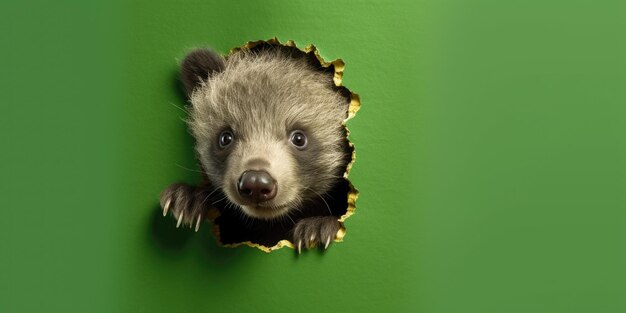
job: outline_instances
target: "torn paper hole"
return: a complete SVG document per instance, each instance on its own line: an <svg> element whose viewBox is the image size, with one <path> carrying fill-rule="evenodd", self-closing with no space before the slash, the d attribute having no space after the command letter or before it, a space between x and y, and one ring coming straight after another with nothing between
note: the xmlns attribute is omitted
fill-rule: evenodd
<svg viewBox="0 0 626 313"><path fill-rule="evenodd" d="M320 73L332 76L332 82L328 76L329 86L321 88L341 98L348 111L335 109L342 115L337 117L337 147L341 146L343 161L327 161L331 164L341 164L339 169L344 175L336 174L330 189L326 188L322 193L316 192L315 184L324 185L314 181L316 172L307 173L307 153L316 160L326 160L321 147L325 142L316 142L314 137L309 145L306 138L307 124L297 126L304 129L291 132L289 151L297 164L294 172L301 170L315 183L303 187L295 210L291 209L284 214L268 219L251 215L260 214L268 210L282 210L281 206L268 205L269 209L263 207L264 199L273 199L289 192L289 185L280 179L274 180L271 175L255 168L246 169L238 181L222 183L220 189L210 183L219 175L204 170L205 166L214 166L217 161L208 161L204 153L209 150L227 160L230 156L230 143L240 140L242 145L253 136L239 129L224 128L219 138L219 148L205 147L200 144L211 140L203 140L204 124L197 122L209 101L215 110L221 110L226 107L215 108L215 103L228 106L230 102L204 90L221 88L209 79L190 95L192 104L190 127L198 144L197 150L206 182L204 186L194 187L178 184L171 185L162 193L161 202L165 215L171 205L170 213L177 219L177 224L199 227L202 219L209 219L213 225L212 230L221 245L227 247L245 245L269 252L287 246L292 248L311 247L317 245L327 246L330 241L341 242L346 233L344 221L354 213L358 192L348 179L349 172L355 160L354 146L348 139L347 121L355 116L360 107L360 97L342 85L344 62L339 59L328 62L321 57L315 46L311 45L299 49L292 40L282 43L276 38L268 40L249 42L241 47L232 49L226 57L226 73L235 61L229 63L229 58L237 58L240 52L262 54L268 49L278 49L282 52L304 60ZM294 108L292 113L296 116L309 114L307 118L321 118L319 112L311 112L310 107ZM238 80L227 87L240 89L236 92L247 92L246 80ZM258 149L286 149L279 145L266 144ZM263 118L263 114L246 114L242 118ZM325 226L328 219L335 221L330 228ZM246 202L243 204L234 203L233 198ZM301 225L304 220L311 222L302 227L293 225ZM260 160L258 165L249 165L263 167L264 161ZM313 84L307 84L302 88L312 88ZM209 60L219 67L219 61ZM270 150L269 155L280 154ZM234 111L240 108L227 107ZM237 156L245 153L238 150ZM275 163L289 163L284 160ZM317 226L319 230L309 231ZM321 173L325 169L316 168ZM285 76L290 73L285 69ZM285 110L293 110L287 106Z"/></svg>

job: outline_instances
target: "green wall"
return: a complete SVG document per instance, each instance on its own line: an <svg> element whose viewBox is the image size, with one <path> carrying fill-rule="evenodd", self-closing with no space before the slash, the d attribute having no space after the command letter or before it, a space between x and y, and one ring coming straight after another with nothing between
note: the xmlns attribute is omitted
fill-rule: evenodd
<svg viewBox="0 0 626 313"><path fill-rule="evenodd" d="M62 1L35 3L5 1L0 4L1 61L0 142L0 208L0 312L626 312L626 4L622 1L245 1L146 1ZM345 242L332 245L328 252L311 251L298 256L289 248L267 254L248 247L218 248L206 224L199 233L174 228L174 221L158 216L158 193L173 181L198 182L191 141L182 122L184 99L176 84L177 61L187 49L208 44L223 52L247 41L275 37L316 44L326 59L343 58L347 64L343 84L361 95L362 109L349 124L358 155L350 177L360 192L356 214L347 220Z"/></svg>

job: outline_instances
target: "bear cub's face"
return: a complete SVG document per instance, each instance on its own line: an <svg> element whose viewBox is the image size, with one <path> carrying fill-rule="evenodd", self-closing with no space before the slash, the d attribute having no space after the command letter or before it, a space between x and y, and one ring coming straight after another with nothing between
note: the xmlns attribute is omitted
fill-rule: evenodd
<svg viewBox="0 0 626 313"><path fill-rule="evenodd" d="M208 49L194 50L184 60L182 66L182 78L192 105L188 124L196 142L196 151L202 166L212 186L221 190L229 202L249 217L265 219L277 218L297 209L304 202L324 195L342 175L345 168L345 132L342 123L347 116L347 100L332 88L332 77L313 68L305 61L286 56L277 51L269 51L262 53L238 52L225 59Z"/></svg>

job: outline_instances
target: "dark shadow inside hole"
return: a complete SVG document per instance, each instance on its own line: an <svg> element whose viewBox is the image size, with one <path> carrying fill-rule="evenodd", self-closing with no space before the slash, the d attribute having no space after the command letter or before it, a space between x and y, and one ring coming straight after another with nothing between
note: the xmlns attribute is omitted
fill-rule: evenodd
<svg viewBox="0 0 626 313"><path fill-rule="evenodd" d="M323 197L326 203L320 199L313 199L303 205L302 209L289 215L289 218L286 217L268 221L264 220L245 218L239 210L227 207L224 201L216 204L220 212L220 216L215 220L215 224L219 227L220 233L220 241L224 244L234 244L248 241L268 247L274 246L281 240L285 239L291 241L293 227L295 222L307 217L324 216L332 215L338 218L347 212L348 204L348 195L350 188L347 180L342 179Z"/></svg>

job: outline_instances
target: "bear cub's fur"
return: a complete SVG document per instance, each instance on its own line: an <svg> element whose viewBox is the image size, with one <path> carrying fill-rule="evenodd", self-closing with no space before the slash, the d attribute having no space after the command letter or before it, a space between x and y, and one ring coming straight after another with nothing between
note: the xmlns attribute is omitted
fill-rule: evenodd
<svg viewBox="0 0 626 313"><path fill-rule="evenodd" d="M352 154L343 124L348 115L349 93L346 88L334 86L333 80L334 69L322 67L312 53L305 53L295 48L266 44L262 44L253 48L240 50L225 58L209 49L192 50L184 59L181 66L181 80L190 103L188 125L195 140L195 150L205 181L201 186L174 184L164 190L160 201L165 215L171 212L178 226L182 224L197 228L207 218L209 207L216 207L221 213L215 221L219 228L221 242L226 244L248 241L266 246L275 245L279 240L288 239L300 250L318 245L327 248L340 228L339 217L346 212L348 184L343 176Z"/></svg>

